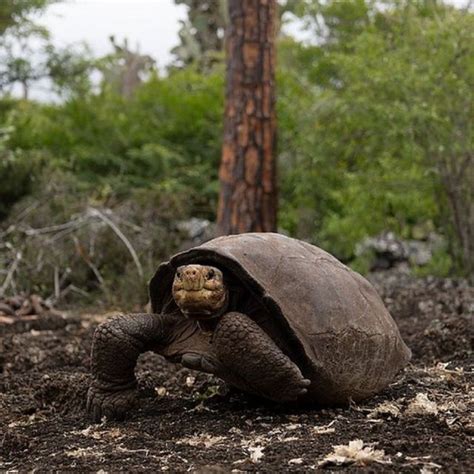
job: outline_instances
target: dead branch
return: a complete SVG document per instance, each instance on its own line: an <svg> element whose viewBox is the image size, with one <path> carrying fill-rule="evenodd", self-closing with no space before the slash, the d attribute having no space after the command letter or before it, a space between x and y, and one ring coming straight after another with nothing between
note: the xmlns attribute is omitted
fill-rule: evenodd
<svg viewBox="0 0 474 474"><path fill-rule="evenodd" d="M15 259L12 263L9 269L6 277L1 287L0 288L0 296L3 296L6 290L11 283L13 278L14 272L15 272L22 257L22 256L21 252L16 252Z"/></svg>
<svg viewBox="0 0 474 474"><path fill-rule="evenodd" d="M105 282L96 265L91 260L90 256L81 244L76 236L72 236L77 253L87 265L91 270L94 274L101 286L106 290Z"/></svg>
<svg viewBox="0 0 474 474"><path fill-rule="evenodd" d="M135 250L134 249L130 242L126 237L121 231L115 223L99 210L95 208L89 208L88 211L89 215L96 217L100 219L111 228L122 241L127 248L132 257L140 277L143 277L143 271L142 267Z"/></svg>
<svg viewBox="0 0 474 474"><path fill-rule="evenodd" d="M85 217L82 216L78 218L63 224L56 225L35 229L31 228L23 231L25 234L29 236L41 234L50 233L66 230L82 225Z"/></svg>
<svg viewBox="0 0 474 474"><path fill-rule="evenodd" d="M55 266L54 269L54 296L56 300L59 298L60 292L59 275L59 271L57 266Z"/></svg>

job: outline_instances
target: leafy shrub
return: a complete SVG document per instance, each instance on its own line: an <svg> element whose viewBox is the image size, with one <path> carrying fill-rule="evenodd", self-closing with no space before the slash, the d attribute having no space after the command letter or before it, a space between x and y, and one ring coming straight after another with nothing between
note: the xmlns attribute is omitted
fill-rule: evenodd
<svg viewBox="0 0 474 474"><path fill-rule="evenodd" d="M13 127L0 128L0 220L4 219L8 214L12 206L23 197L31 193L35 182L40 165L40 158L38 153L34 152L25 152L21 150L13 151L7 148L7 144L9 136L13 131Z"/></svg>
<svg viewBox="0 0 474 474"><path fill-rule="evenodd" d="M111 92L74 97L62 104L41 105L32 103L24 103L10 114L10 120L17 130L12 138L12 146L27 150L43 150L49 154L51 166L74 174L86 185L93 189L113 190L114 194L127 195L136 188L149 187L158 183L170 189L187 190L196 214L211 216L214 212L217 189L217 172L220 155L223 105L223 74L216 72L205 77L190 69L176 72L171 76L166 78L153 77L138 89L132 98L128 100Z"/></svg>
<svg viewBox="0 0 474 474"><path fill-rule="evenodd" d="M313 47L288 42L280 57L290 65L291 95L282 102L280 116L291 113L292 123L285 117L283 124L291 124L292 130L282 130L285 158L283 166L281 222L292 232L313 240L345 260L352 259L355 243L365 236L376 234L383 230L391 230L404 237L411 237L415 228L433 223L440 233L450 238L449 250L454 261L467 272L472 272L474 249L474 203L472 139L472 99L474 14L461 12L437 2L428 8L409 2L389 2L388 8L378 12L376 4L370 15L366 13L368 2L345 2L362 8L357 12L365 19L355 28L341 20L330 23L337 30L327 33L333 40ZM330 8L330 18L338 12Z"/></svg>

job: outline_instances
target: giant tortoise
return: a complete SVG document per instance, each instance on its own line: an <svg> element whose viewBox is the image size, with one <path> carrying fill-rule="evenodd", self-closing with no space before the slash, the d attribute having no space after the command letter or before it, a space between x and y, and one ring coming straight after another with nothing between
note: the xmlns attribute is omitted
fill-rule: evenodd
<svg viewBox="0 0 474 474"><path fill-rule="evenodd" d="M152 313L119 315L102 323L95 332L92 349L92 383L88 393L87 408L96 421L104 417L122 419L135 402L136 382L134 370L138 356L145 351L153 351L186 367L214 374L241 390L277 402L305 403L322 406L339 405L368 398L387 386L410 358L410 351L401 338L398 328L375 290L369 282L328 253L308 243L274 233L249 233L217 238L199 246L178 254L160 265L149 286Z"/></svg>

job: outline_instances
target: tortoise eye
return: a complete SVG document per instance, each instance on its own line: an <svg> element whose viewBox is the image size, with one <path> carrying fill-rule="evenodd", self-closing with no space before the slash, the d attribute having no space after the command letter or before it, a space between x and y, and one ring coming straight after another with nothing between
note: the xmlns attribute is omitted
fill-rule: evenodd
<svg viewBox="0 0 474 474"><path fill-rule="evenodd" d="M214 278L215 274L215 271L211 269L211 271L210 269L207 275L207 279L210 279Z"/></svg>
<svg viewBox="0 0 474 474"><path fill-rule="evenodd" d="M183 274L179 271L176 272L176 277L179 279L181 279L182 275Z"/></svg>

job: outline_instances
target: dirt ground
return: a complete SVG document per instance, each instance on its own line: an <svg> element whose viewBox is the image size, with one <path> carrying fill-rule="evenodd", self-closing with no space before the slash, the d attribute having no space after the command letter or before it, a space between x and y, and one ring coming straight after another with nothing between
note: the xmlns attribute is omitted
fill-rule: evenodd
<svg viewBox="0 0 474 474"><path fill-rule="evenodd" d="M371 471L416 472L474 472L472 407L474 289L463 282L431 279L416 280L400 272L383 272L372 277L398 324L405 340L414 353L412 363L387 390L369 401L343 409L305 410L272 405L228 389L217 379L169 364L156 355L146 354L139 362L140 407L124 423L106 422L92 426L84 410L87 389L90 345L94 327L108 315L71 315L64 320L52 319L30 325L0 326L0 471L47 471L56 470L102 472L160 470L174 472L237 472L248 471L271 472L306 472L313 469L355 469L368 464Z"/></svg>

